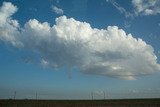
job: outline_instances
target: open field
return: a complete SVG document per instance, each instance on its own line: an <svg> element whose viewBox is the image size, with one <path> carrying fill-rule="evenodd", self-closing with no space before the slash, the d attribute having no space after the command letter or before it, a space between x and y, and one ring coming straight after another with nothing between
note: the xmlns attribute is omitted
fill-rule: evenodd
<svg viewBox="0 0 160 107"><path fill-rule="evenodd" d="M160 99L122 99L120 100L0 100L0 107L160 107Z"/></svg>

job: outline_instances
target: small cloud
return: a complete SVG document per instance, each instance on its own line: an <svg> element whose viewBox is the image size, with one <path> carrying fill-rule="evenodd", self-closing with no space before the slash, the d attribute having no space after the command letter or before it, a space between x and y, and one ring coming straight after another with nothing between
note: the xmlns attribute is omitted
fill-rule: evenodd
<svg viewBox="0 0 160 107"><path fill-rule="evenodd" d="M132 4L134 7L134 11L137 16L140 15L147 15L145 16L150 15L156 15L160 13L160 4L159 0L132 0Z"/></svg>
<svg viewBox="0 0 160 107"><path fill-rule="evenodd" d="M160 23L158 23L158 26L160 26Z"/></svg>
<svg viewBox="0 0 160 107"><path fill-rule="evenodd" d="M62 9L52 5L51 7L53 12L55 12L55 13L60 15L63 14L63 10Z"/></svg>
<svg viewBox="0 0 160 107"><path fill-rule="evenodd" d="M41 65L44 67L48 66L49 64L47 60L43 59L41 61Z"/></svg>

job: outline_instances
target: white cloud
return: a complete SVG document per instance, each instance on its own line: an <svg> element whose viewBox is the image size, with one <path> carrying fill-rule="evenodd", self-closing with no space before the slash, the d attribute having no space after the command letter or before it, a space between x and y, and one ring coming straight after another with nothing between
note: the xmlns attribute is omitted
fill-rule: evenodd
<svg viewBox="0 0 160 107"><path fill-rule="evenodd" d="M47 67L49 63L49 62L43 59L41 59L41 64L43 67Z"/></svg>
<svg viewBox="0 0 160 107"><path fill-rule="evenodd" d="M55 12L57 14L63 14L63 10L62 9L52 5L52 7L51 7L53 12Z"/></svg>
<svg viewBox="0 0 160 107"><path fill-rule="evenodd" d="M155 15L160 13L160 1L158 0L132 0L132 3L135 9L135 14L137 15L141 14L139 15Z"/></svg>
<svg viewBox="0 0 160 107"><path fill-rule="evenodd" d="M142 15L155 15L160 13L160 1L158 0L132 0L132 4L134 8L134 13L132 12L128 12L125 8L121 6L114 0L106 0L106 2L110 2L115 8L116 6L116 9L120 11L120 13L124 14L126 18L131 17L129 18L134 18L135 16Z"/></svg>
<svg viewBox="0 0 160 107"><path fill-rule="evenodd" d="M93 28L87 23L78 21L72 18L67 18L66 16L62 16L56 19L56 23L53 27L47 22L42 23L35 19L31 19L25 24L24 28L19 28L18 21L12 19L11 15L18 9L10 3L4 2L0 10L0 14L2 15L4 14L3 18L1 18L3 24L0 25L0 40L6 43L12 44L15 47L22 48L38 53L41 57L40 63L48 66L54 68L58 69L66 66L71 69L76 67L82 72L88 74L92 74L106 76L131 80L135 79L138 76L144 75L148 75L160 71L160 66L157 62L157 58L151 45L147 44L142 39L138 39L134 38L131 34L126 34L124 30L120 29L116 26L108 26L107 29L99 29Z"/></svg>
<svg viewBox="0 0 160 107"><path fill-rule="evenodd" d="M21 46L19 45L23 45L20 42L15 39L15 36L19 36L19 33L21 32L18 31L19 27L18 21L16 20L14 20L10 17L17 11L17 7L8 2L4 2L2 7L0 7L0 40L4 41L8 41L6 42L10 43L15 46L17 45Z"/></svg>

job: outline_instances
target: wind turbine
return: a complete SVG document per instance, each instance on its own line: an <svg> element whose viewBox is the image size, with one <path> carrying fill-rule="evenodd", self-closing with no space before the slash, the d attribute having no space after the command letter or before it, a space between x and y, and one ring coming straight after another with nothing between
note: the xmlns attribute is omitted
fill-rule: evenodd
<svg viewBox="0 0 160 107"><path fill-rule="evenodd" d="M91 97L93 101L94 95L93 97L93 92L91 92Z"/></svg>
<svg viewBox="0 0 160 107"><path fill-rule="evenodd" d="M37 91L36 94L36 101L38 97L37 96Z"/></svg>
<svg viewBox="0 0 160 107"><path fill-rule="evenodd" d="M104 99L105 101L106 97L105 99L106 94L105 96L105 91L103 91Z"/></svg>
<svg viewBox="0 0 160 107"><path fill-rule="evenodd" d="M16 90L14 93L14 101L16 98Z"/></svg>

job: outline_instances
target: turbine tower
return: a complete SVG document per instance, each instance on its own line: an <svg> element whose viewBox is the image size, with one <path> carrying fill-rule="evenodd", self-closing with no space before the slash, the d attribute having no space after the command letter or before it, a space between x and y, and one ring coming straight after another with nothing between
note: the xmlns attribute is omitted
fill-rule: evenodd
<svg viewBox="0 0 160 107"><path fill-rule="evenodd" d="M14 101L16 98L16 90L14 93Z"/></svg>
<svg viewBox="0 0 160 107"><path fill-rule="evenodd" d="M38 97L37 96L37 91L36 94L36 101Z"/></svg>
<svg viewBox="0 0 160 107"><path fill-rule="evenodd" d="M105 99L106 94L105 96L105 91L103 91L104 99L105 101L106 97Z"/></svg>
<svg viewBox="0 0 160 107"><path fill-rule="evenodd" d="M93 101L94 95L93 97L93 92L91 92L91 97Z"/></svg>

